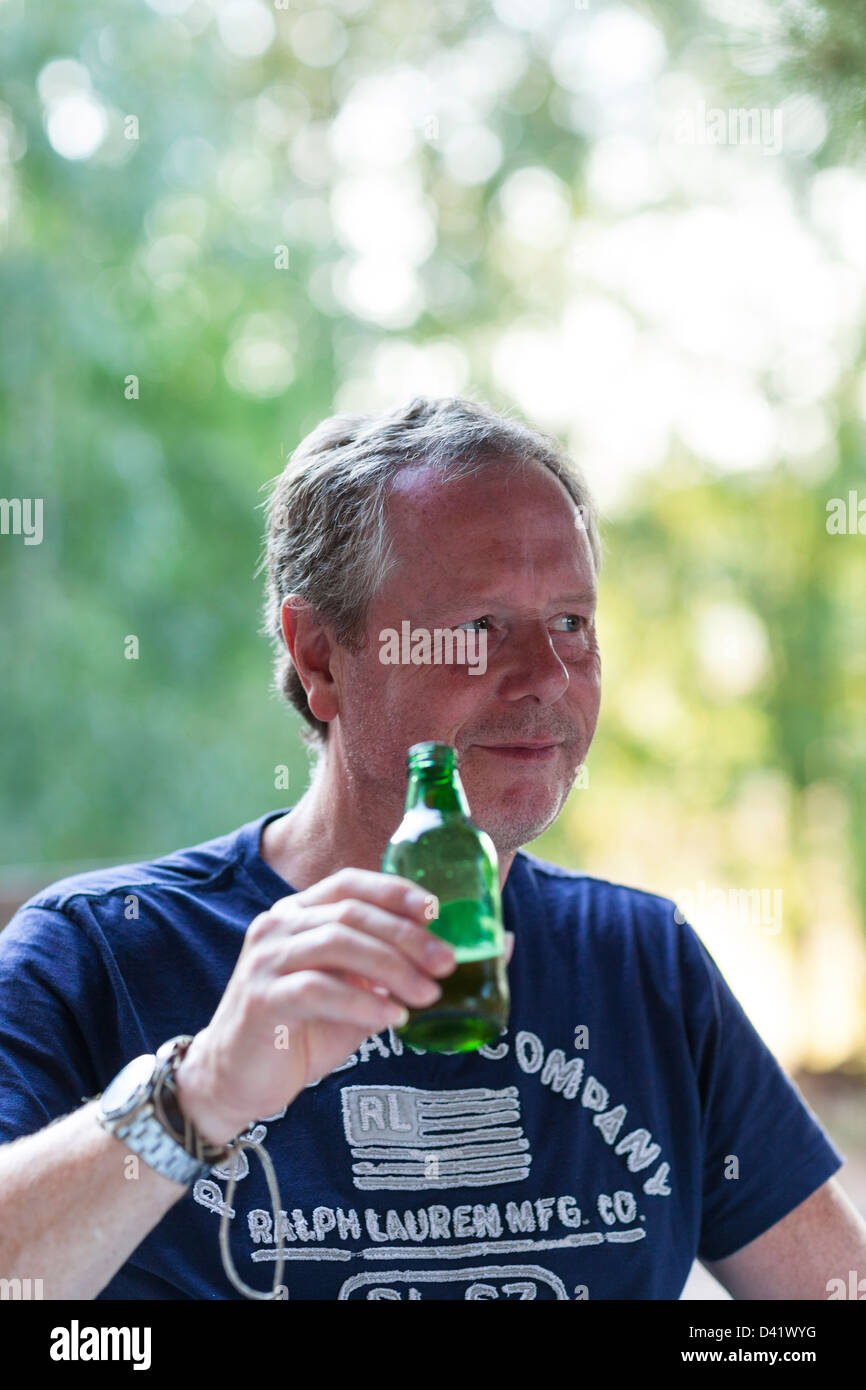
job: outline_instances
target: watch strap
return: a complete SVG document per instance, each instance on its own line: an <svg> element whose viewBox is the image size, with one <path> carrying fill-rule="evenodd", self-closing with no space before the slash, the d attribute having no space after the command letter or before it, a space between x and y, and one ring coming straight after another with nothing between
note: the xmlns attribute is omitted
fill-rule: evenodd
<svg viewBox="0 0 866 1390"><path fill-rule="evenodd" d="M149 1165L166 1177L183 1185L189 1185L208 1174L212 1165L208 1162L201 1162L187 1152L167 1131L153 1112L151 1105L135 1113L131 1121L123 1121L112 1127L112 1132Z"/></svg>
<svg viewBox="0 0 866 1390"><path fill-rule="evenodd" d="M193 1040L191 1036L182 1035L164 1042L153 1058L153 1070L146 1094L129 1114L110 1119L99 1105L96 1116L102 1127L112 1133L163 1176L187 1186L203 1177L229 1156L229 1146L208 1145L197 1133L192 1124L182 1113L177 1099L174 1070Z"/></svg>

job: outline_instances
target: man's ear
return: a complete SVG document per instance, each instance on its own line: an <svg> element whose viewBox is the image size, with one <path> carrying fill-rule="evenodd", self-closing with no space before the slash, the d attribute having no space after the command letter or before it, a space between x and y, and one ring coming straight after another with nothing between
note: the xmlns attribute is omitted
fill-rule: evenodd
<svg viewBox="0 0 866 1390"><path fill-rule="evenodd" d="M281 608L281 629L287 649L306 693L311 713L325 724L335 718L339 710L336 685L331 670L332 655L335 644L332 631L309 602L299 594L290 594L283 601Z"/></svg>

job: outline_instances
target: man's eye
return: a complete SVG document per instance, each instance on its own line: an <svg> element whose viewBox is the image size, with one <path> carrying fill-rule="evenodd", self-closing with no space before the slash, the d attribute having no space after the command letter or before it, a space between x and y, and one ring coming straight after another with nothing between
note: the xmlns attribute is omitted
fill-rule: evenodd
<svg viewBox="0 0 866 1390"><path fill-rule="evenodd" d="M479 626L483 624L483 630L487 629L491 620L488 616L483 616L458 625L459 628L466 628L473 627L479 630Z"/></svg>
<svg viewBox="0 0 866 1390"><path fill-rule="evenodd" d="M563 615L554 621L564 623L571 625L561 630L573 633L580 631L588 625L588 620L585 616L579 615Z"/></svg>

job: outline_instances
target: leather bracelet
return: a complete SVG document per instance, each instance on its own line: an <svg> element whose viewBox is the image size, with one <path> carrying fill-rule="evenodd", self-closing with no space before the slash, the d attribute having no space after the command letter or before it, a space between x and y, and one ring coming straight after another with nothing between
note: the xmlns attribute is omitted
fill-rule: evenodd
<svg viewBox="0 0 866 1390"><path fill-rule="evenodd" d="M177 1090L176 1071L193 1040L193 1035L179 1035L161 1046L157 1054L164 1064L154 1083L153 1100L155 1114L160 1122L171 1136L191 1157L212 1167L221 1165L227 1161L232 1148L249 1126L225 1144L221 1145L208 1143L199 1135L192 1122L184 1113L180 1105Z"/></svg>

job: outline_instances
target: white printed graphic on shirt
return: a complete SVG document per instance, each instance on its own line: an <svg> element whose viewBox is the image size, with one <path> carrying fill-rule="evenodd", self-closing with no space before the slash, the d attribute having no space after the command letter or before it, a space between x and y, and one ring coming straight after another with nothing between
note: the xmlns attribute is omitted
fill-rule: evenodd
<svg viewBox="0 0 866 1390"><path fill-rule="evenodd" d="M394 1284L406 1283L410 1285L405 1296L410 1300L420 1300L423 1295L415 1285L429 1283L467 1283L463 1296L464 1300L493 1299L504 1296L527 1300L536 1299L539 1295L567 1301L569 1296L561 1279L542 1267L514 1265L486 1266L457 1270L437 1270L389 1271L384 1284L380 1275L363 1273L352 1276L343 1283L337 1300L350 1300L356 1295L367 1300L400 1300L404 1295ZM585 1296L585 1286L577 1286L581 1292L575 1296Z"/></svg>
<svg viewBox="0 0 866 1390"><path fill-rule="evenodd" d="M491 1184L526 1178L531 1160L529 1145L519 1124L519 1094L515 1086L496 1091L483 1088L448 1091L420 1090L409 1086L345 1086L342 1091L344 1130L354 1158L363 1160L352 1165L355 1187L367 1190L408 1188L419 1189Z"/></svg>
<svg viewBox="0 0 866 1390"><path fill-rule="evenodd" d="M375 1261L435 1260L434 1269L390 1269L386 1276L355 1274L343 1282L338 1298L421 1299L423 1286L438 1284L449 1298L463 1280L463 1298L586 1298L586 1286L578 1285L570 1296L558 1276L538 1265L447 1269L442 1263L491 1256L537 1255L540 1251L579 1246L624 1245L645 1239L644 1216L635 1193L626 1186L587 1196L584 1210L571 1194L454 1205L434 1202L406 1209L320 1207L282 1211L278 1233L271 1210L254 1209L246 1214L253 1263L274 1261L281 1231L285 1261ZM427 1191L526 1183L533 1157L522 1124L520 1094L516 1086L429 1090L410 1086L354 1084L341 1087L343 1127L353 1186L360 1191ZM627 1106L613 1103L607 1089L578 1056L567 1059L559 1047L547 1050L537 1034L521 1029L513 1040L514 1056L521 1071L585 1112L598 1136L622 1162L623 1176L645 1174L639 1188L646 1197L670 1196L669 1166L647 1128L626 1126ZM403 1041L389 1028L390 1051L381 1034L369 1039L331 1075L362 1065L372 1056L402 1056ZM194 1184L194 1200L219 1215L236 1216L213 1177L228 1180L227 1166ZM257 1144L266 1139L266 1125L285 1116L286 1109L261 1119L246 1135ZM494 1062L506 1058L511 1045L504 1041L478 1049L476 1054ZM244 1151L235 1177L239 1183L250 1172Z"/></svg>

